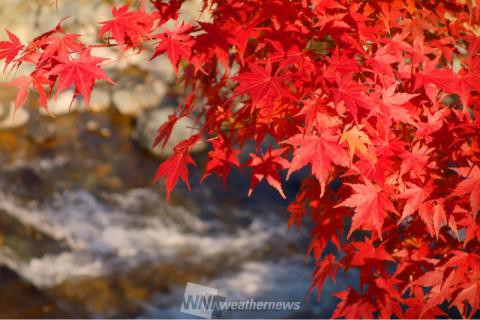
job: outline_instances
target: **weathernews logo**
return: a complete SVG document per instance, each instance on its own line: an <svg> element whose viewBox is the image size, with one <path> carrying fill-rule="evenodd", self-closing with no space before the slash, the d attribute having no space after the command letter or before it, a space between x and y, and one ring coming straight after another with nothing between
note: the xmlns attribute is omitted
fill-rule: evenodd
<svg viewBox="0 0 480 320"><path fill-rule="evenodd" d="M218 289L213 288L191 283L187 283L185 292L180 311L183 313L207 319L216 318L220 318L223 311L264 311L299 310L301 306L299 301L282 302L264 301L256 301L252 299L245 301L227 301L226 297L218 295Z"/></svg>

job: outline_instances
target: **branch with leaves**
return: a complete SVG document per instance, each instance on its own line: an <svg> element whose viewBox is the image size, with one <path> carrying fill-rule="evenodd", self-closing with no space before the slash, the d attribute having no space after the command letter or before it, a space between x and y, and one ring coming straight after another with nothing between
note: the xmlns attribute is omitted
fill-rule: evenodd
<svg viewBox="0 0 480 320"><path fill-rule="evenodd" d="M383 317L432 318L446 315L446 306L457 309L461 317L473 317L480 307L480 233L478 213L480 209L480 54L480 3L472 0L418 1L288 0L210 0L204 2L203 11L211 20L187 23L178 20L183 0L134 2L112 10L112 20L100 22L99 36L104 38L106 46L116 46L122 51L140 52L146 45L156 48L152 58L166 53L187 93L186 99L164 125L159 128L156 142L165 144L178 120L184 117L199 119L197 132L174 148L174 154L159 165L156 179L166 179L167 198L180 178L188 185L189 165L196 164L188 151L202 139L211 146L203 179L217 174L226 185L232 166L251 170L250 194L264 180L285 198L292 197L290 226L304 224L309 228L312 239L309 252L316 262L311 289L321 291L325 280L343 270L357 268L360 272L360 288L349 288L335 295L340 300L332 317L361 318ZM38 105L48 110L47 101L73 85L75 97L82 96L87 103L96 81L111 81L102 70L103 58L90 55L93 46L81 42L78 35L65 32L60 24L24 45L13 33L7 31L8 40L0 41L0 57L10 69L29 63L34 69L29 75L16 78L8 84L18 88L16 107L20 108L31 91L38 93ZM305 167L309 172L296 195L284 194L282 176L289 177ZM258 146L242 164L239 158L246 145ZM338 254L325 250L331 242Z"/></svg>

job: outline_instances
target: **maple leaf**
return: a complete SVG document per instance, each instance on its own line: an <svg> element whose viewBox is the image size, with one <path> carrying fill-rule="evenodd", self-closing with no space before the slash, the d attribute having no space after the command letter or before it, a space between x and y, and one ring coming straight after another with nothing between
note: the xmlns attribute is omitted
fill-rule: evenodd
<svg viewBox="0 0 480 320"><path fill-rule="evenodd" d="M455 250L450 260L446 263L446 267L452 267L453 269L448 277L451 281L453 289L452 291L457 291L457 295L450 305L455 305L465 318L471 318L479 310L480 306L480 255L459 250ZM441 287L445 287L446 279ZM456 290L460 287L461 289L459 292ZM466 308L468 303L470 308Z"/></svg>
<svg viewBox="0 0 480 320"><path fill-rule="evenodd" d="M268 61L264 68L259 65L253 64L249 65L252 72L246 72L242 73L233 79L239 82L239 86L235 90L236 96L246 94L248 93L251 96L252 102L255 105L264 100L277 96L293 99L294 101L295 97L284 87L283 83L290 78L288 75L278 75L278 71L272 77L272 65Z"/></svg>
<svg viewBox="0 0 480 320"><path fill-rule="evenodd" d="M181 7L183 1L181 0L171 0L167 3L163 2L163 0L151 0L150 2L154 5L158 12L159 13L155 16L160 20L159 24L162 24L170 19L177 20L179 15L179 12L178 12Z"/></svg>
<svg viewBox="0 0 480 320"><path fill-rule="evenodd" d="M318 11L322 13L325 13L325 9L344 9L346 8L337 1L333 0L313 0L313 4L316 11Z"/></svg>
<svg viewBox="0 0 480 320"><path fill-rule="evenodd" d="M67 35L57 36L52 35L45 38L44 41L46 44L41 57L38 62L39 65L43 63L50 58L58 58L62 60L68 60L71 53L81 53L87 48L83 44L75 40L82 35L76 34L65 34Z"/></svg>
<svg viewBox="0 0 480 320"><path fill-rule="evenodd" d="M238 43L242 43L242 48L238 48L242 50L247 33L240 29L245 25L240 26L237 24L228 23L224 26L220 26L212 23L200 22L200 26L204 32L197 37L199 46L207 46L206 55L203 61L204 61L215 56L220 64L221 63L228 74L229 72L229 54L230 46L236 42ZM197 64L202 61L200 61L195 63Z"/></svg>
<svg viewBox="0 0 480 320"><path fill-rule="evenodd" d="M100 63L106 59L89 55L91 50L86 50L75 60L57 58L61 62L48 73L51 75L59 75L58 85L56 93L57 98L61 92L67 89L72 85L75 85L75 91L74 98L80 93L83 97L87 106L89 103L90 97L93 86L96 80L104 80L114 85L114 83L104 72L99 66Z"/></svg>
<svg viewBox="0 0 480 320"><path fill-rule="evenodd" d="M460 98L465 110L469 105L472 95L472 91L480 92L480 58L475 58L472 63L471 69L467 71L463 68L460 73L458 82L459 90L459 94Z"/></svg>
<svg viewBox="0 0 480 320"><path fill-rule="evenodd" d="M201 179L201 183L207 177L213 173L217 173L222 179L225 188L226 185L226 181L231 169L231 166L240 167L240 163L238 159L238 155L240 154L240 151L236 149L230 148L229 145L223 136L219 136L218 138L212 139L210 141L214 149L208 153L209 158L210 158L206 166L204 175Z"/></svg>
<svg viewBox="0 0 480 320"><path fill-rule="evenodd" d="M328 276L332 279L335 284L336 280L336 275L341 266L336 260L335 256L332 253L328 254L316 263L316 269L313 275L313 279L312 284L309 290L310 294L315 287L318 293L317 296L317 301L320 301L320 294L323 288L325 282Z"/></svg>
<svg viewBox="0 0 480 320"><path fill-rule="evenodd" d="M439 307L434 305L426 304L426 300L423 293L421 287L419 290L415 290L415 294L414 297L410 297L403 300L408 307L404 314L405 318L412 319L418 318L421 319L435 319L438 317L445 317L446 313Z"/></svg>
<svg viewBox="0 0 480 320"><path fill-rule="evenodd" d="M367 260L386 261L395 261L392 257L386 250L384 246L382 245L375 247L372 239L369 239L365 241L357 241L352 243L352 245L355 249L355 253L352 258L351 265L354 266L361 266L365 264Z"/></svg>
<svg viewBox="0 0 480 320"><path fill-rule="evenodd" d="M390 106L394 105L399 106L404 104L411 100L413 98L418 96L418 94L399 93L395 93L396 87L395 85L383 90L383 93L382 102L387 105Z"/></svg>
<svg viewBox="0 0 480 320"><path fill-rule="evenodd" d="M394 278L387 278L379 277L374 280L376 285L379 290L374 290L379 292L379 297L378 301L379 307L379 318L387 319L391 319L393 315L403 318L403 312L402 308L403 300L396 286L401 282Z"/></svg>
<svg viewBox="0 0 480 320"><path fill-rule="evenodd" d="M459 76L449 69L435 69L432 62L426 64L425 72L417 74L415 84L415 90L422 86L425 86L429 84L433 84L439 88L449 93L455 93L459 92Z"/></svg>
<svg viewBox="0 0 480 320"><path fill-rule="evenodd" d="M364 127L360 125L361 126L353 126L349 128L351 126L346 127L344 131L341 136L339 143L346 142L349 148L349 153L351 161L356 151L357 151L364 156L368 156L368 146L372 147L373 145L370 139L366 133L361 130ZM375 155L374 153L371 155L372 159L375 159Z"/></svg>
<svg viewBox="0 0 480 320"><path fill-rule="evenodd" d="M297 64L301 66L304 60L304 56L302 51L298 47L294 46L290 47L287 49L284 48L281 43L277 41L269 40L269 42L275 49L275 53L269 55L268 60L272 63L279 62L279 69L283 69L291 65Z"/></svg>
<svg viewBox="0 0 480 320"><path fill-rule="evenodd" d="M140 8L129 12L130 2L119 8L115 6L112 7L112 13L113 19L99 23L103 25L99 31L99 36L102 36L107 33L110 33L112 38L119 44L123 45L136 47L139 46L144 39L149 39L153 27L154 17L146 12L144 7L144 3L142 0Z"/></svg>
<svg viewBox="0 0 480 320"><path fill-rule="evenodd" d="M416 144L413 148L411 152L407 151L398 156L403 160L401 164L400 175L403 175L409 172L411 176L422 177L425 175L425 168L429 162L429 156L433 149L426 146L421 146L420 144Z"/></svg>
<svg viewBox="0 0 480 320"><path fill-rule="evenodd" d="M18 54L24 47L16 35L9 31L10 30L5 29L6 32L9 38L9 41L0 41L0 60L5 60L5 64L4 71L8 66L15 58Z"/></svg>
<svg viewBox="0 0 480 320"><path fill-rule="evenodd" d="M466 310L464 314L469 318L473 317L480 307L480 272L476 271L468 285L459 292L453 303L456 305L459 310L462 310L461 305L467 302L470 306L470 312L466 313Z"/></svg>
<svg viewBox="0 0 480 320"><path fill-rule="evenodd" d="M428 199L433 189L433 184L431 183L423 187L422 187L410 182L406 183L407 188L399 196L400 198L407 199L407 201L403 209L402 215L399 221L403 221L406 218L411 215L420 208L423 203Z"/></svg>
<svg viewBox="0 0 480 320"><path fill-rule="evenodd" d="M33 76L22 76L17 78L13 80L6 85L11 86L19 88L16 95L15 104L15 109L17 110L24 104L28 97L29 92L28 92L30 85L38 92L38 102L40 106L46 107L47 103L47 94L45 90L44 85L50 84L50 81L46 78L42 76L34 74Z"/></svg>
<svg viewBox="0 0 480 320"><path fill-rule="evenodd" d="M425 201L419 208L419 213L421 218L426 225L428 230L430 234L438 239L441 227L447 223L446 213L444 208L442 199L434 199L436 200Z"/></svg>
<svg viewBox="0 0 480 320"><path fill-rule="evenodd" d="M335 82L339 75L349 74L353 72L358 72L359 68L354 59L342 54L339 48L340 47L336 47L331 57L326 57L328 63L323 66L323 72L322 76L326 79L331 82ZM348 85L353 85L348 82L344 83L340 82L340 86L348 87Z"/></svg>
<svg viewBox="0 0 480 320"><path fill-rule="evenodd" d="M352 218L352 224L349 231L348 238L356 229L375 230L381 236L382 227L385 219L389 212L397 213L396 210L388 196L380 187L373 184L368 180L364 178L364 184L346 184L353 189L354 194L334 207L349 207L355 209L355 213Z"/></svg>
<svg viewBox="0 0 480 320"><path fill-rule="evenodd" d="M372 319L375 308L368 299L368 298L363 295L358 294L351 286L346 290L333 294L342 301L337 304L336 308L332 314L332 318L336 318L357 319L363 318Z"/></svg>
<svg viewBox="0 0 480 320"><path fill-rule="evenodd" d="M344 77L339 80L337 75L338 89L332 89L337 104L341 101L343 101L349 112L355 121L358 122L359 107L368 110L373 107L373 103L370 97L365 94L365 89L363 88L349 77Z"/></svg>
<svg viewBox="0 0 480 320"><path fill-rule="evenodd" d="M282 143L291 145L295 147L293 154L293 158L288 172L287 179L289 178L291 174L309 164L312 164L312 173L317 178L320 183L321 189L321 196L323 196L328 178L334 164L347 167L349 163L349 159L348 154L342 147L337 144L338 136L334 135L331 130L327 130L320 135L306 135L298 134L282 142Z"/></svg>
<svg viewBox="0 0 480 320"><path fill-rule="evenodd" d="M276 189L285 200L286 197L282 189L279 171L289 167L289 161L280 156L287 150L284 148L273 150L270 147L265 154L259 156L252 153L250 154L251 160L246 165L252 169L250 188L248 193L249 197L252 193L255 186L265 178L269 185Z"/></svg>
<svg viewBox="0 0 480 320"><path fill-rule="evenodd" d="M15 101L15 109L18 109L24 104L28 97L28 90L32 81L31 77L29 76L21 76L8 83L9 86L13 86L18 88Z"/></svg>
<svg viewBox="0 0 480 320"><path fill-rule="evenodd" d="M395 93L396 85L395 85L383 90L382 98L382 102L379 108L379 113L383 115L389 121L388 124L390 127L390 119L412 125L416 127L416 121L418 117L414 111L403 106L408 102L419 94Z"/></svg>
<svg viewBox="0 0 480 320"><path fill-rule="evenodd" d="M480 267L480 255L475 253L471 253L459 250L454 250L450 259L446 262L445 267L453 267L455 272L454 272L457 277L454 282L458 283L465 279L466 275L472 271L477 271Z"/></svg>
<svg viewBox="0 0 480 320"><path fill-rule="evenodd" d="M410 52L412 48L412 46L407 42L405 40L408 35L408 34L404 33L406 34L394 34L392 38L384 38L383 37L382 42L386 44L385 49L386 47L385 51L391 54L400 59L402 59L404 54L404 52Z"/></svg>
<svg viewBox="0 0 480 320"><path fill-rule="evenodd" d="M465 174L466 179L462 180L457 186L453 192L451 196L462 196L466 194L470 194L469 198L472 211L474 218L480 209L480 169L477 165L470 169L466 167L461 173L470 171L466 176Z"/></svg>
<svg viewBox="0 0 480 320"><path fill-rule="evenodd" d="M438 131L442 128L444 124L445 118L448 114L448 110L439 110L432 114L427 114L428 118L428 122L422 122L418 124L419 129L415 133L415 138L419 139L420 138L426 138L430 136L434 133Z"/></svg>
<svg viewBox="0 0 480 320"><path fill-rule="evenodd" d="M298 114L305 117L305 125L306 133L311 133L314 127L318 130L322 130L338 126L342 123L339 117L335 115L335 110L329 106L327 106L327 100L319 98L317 99L309 99L304 102L304 106Z"/></svg>
<svg viewBox="0 0 480 320"><path fill-rule="evenodd" d="M190 190L188 167L189 164L196 165L189 152L191 147L196 143L197 143L200 137L198 134L190 138L179 143L174 149L174 153L167 159L159 165L153 183L163 178L166 178L167 198L167 203L169 199L171 192L177 183L179 178L183 180L189 190Z"/></svg>
<svg viewBox="0 0 480 320"><path fill-rule="evenodd" d="M168 142L170 136L175 125L179 119L176 114L172 114L168 116L168 120L163 124L160 127L157 131L157 135L154 141L152 148L153 148L162 143L162 147L163 149Z"/></svg>
<svg viewBox="0 0 480 320"><path fill-rule="evenodd" d="M192 26L188 24L184 24L180 25L176 25L173 30L168 30L168 29L161 33L153 36L155 39L159 39L160 41L157 45L157 47L153 55L150 59L151 60L166 51L176 74L178 75L178 65L181 58L189 59L192 53L192 47L195 43L194 39L192 38L190 34L193 30Z"/></svg>

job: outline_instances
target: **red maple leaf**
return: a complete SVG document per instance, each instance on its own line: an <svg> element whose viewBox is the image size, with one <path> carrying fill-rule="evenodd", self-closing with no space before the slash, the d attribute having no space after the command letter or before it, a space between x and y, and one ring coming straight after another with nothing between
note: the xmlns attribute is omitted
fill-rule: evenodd
<svg viewBox="0 0 480 320"><path fill-rule="evenodd" d="M19 39L12 33L9 30L5 29L10 41L0 41L0 60L5 60L5 67L4 69L13 61L18 54L24 47L21 43Z"/></svg>
<svg viewBox="0 0 480 320"><path fill-rule="evenodd" d="M189 59L191 55L192 51L192 46L196 43L193 39L190 34L193 30L192 26L188 24L184 24L180 25L176 25L173 30L168 30L168 29L163 32L153 36L155 39L159 39L161 41L158 44L153 56L149 59L153 59L162 53L167 52L167 54L175 71L176 74L178 74L178 65L181 58Z"/></svg>
<svg viewBox="0 0 480 320"><path fill-rule="evenodd" d="M28 90L33 79L29 76L22 76L15 79L8 84L9 86L13 86L18 88L15 101L15 108L17 109L19 108L24 104L28 97Z"/></svg>
<svg viewBox="0 0 480 320"><path fill-rule="evenodd" d="M164 148L166 144L167 144L170 136L175 125L179 119L176 114L173 114L169 115L168 120L160 126L160 127L157 131L157 135L154 141L152 148L156 147L157 145L162 144L162 148Z"/></svg>
<svg viewBox="0 0 480 320"><path fill-rule="evenodd" d="M378 186L372 184L369 180L365 179L363 184L348 184L353 190L355 193L335 207L349 207L355 209L355 213L352 218L352 224L348 236L352 235L352 232L358 229L371 230L376 230L380 238L382 234L381 232L384 221L389 212L397 213L397 212L387 194Z"/></svg>
<svg viewBox="0 0 480 320"><path fill-rule="evenodd" d="M333 134L331 130L327 130L319 136L315 135L306 135L298 134L284 141L283 144L289 144L295 147L290 167L287 178L294 172L309 164L312 164L312 173L317 178L320 183L321 189L321 196L323 195L327 181L334 164L347 167L349 165L350 159L347 151L337 144L339 137Z"/></svg>
<svg viewBox="0 0 480 320"><path fill-rule="evenodd" d="M69 59L71 53L82 53L86 48L86 46L80 42L79 43L76 39L81 36L78 34L64 34L66 35L58 36L52 35L47 37L44 41L49 44L46 44L38 63L40 65L48 59L57 57L63 60Z"/></svg>
<svg viewBox="0 0 480 320"><path fill-rule="evenodd" d="M277 70L273 76L272 73L272 66L270 62L267 62L265 67L255 64L250 65L251 72L246 72L242 73L233 79L239 82L239 86L235 90L236 95L249 94L254 105L256 105L260 102L271 99L276 96L288 98L295 100L295 97L284 87L284 82L291 77L284 75L279 75L280 70Z"/></svg>
<svg viewBox="0 0 480 320"><path fill-rule="evenodd" d="M252 170L250 187L248 194L251 195L256 185L264 179L268 182L268 184L277 190L283 198L287 198L283 192L281 184L279 171L289 167L289 161L280 156L287 150L284 148L273 150L270 147L265 154L260 156L252 153L250 154L251 160L247 164Z"/></svg>
<svg viewBox="0 0 480 320"><path fill-rule="evenodd" d="M407 151L399 155L402 160L400 171L400 176L408 173L412 176L420 178L424 177L426 167L430 160L428 155L434 150L425 146L421 146L420 144L416 144L411 151Z"/></svg>
<svg viewBox="0 0 480 320"><path fill-rule="evenodd" d="M15 103L15 109L18 109L24 104L28 97L29 92L28 91L31 85L38 93L38 102L40 106L47 107L47 94L44 87L46 85L48 85L52 82L43 76L36 74L31 76L22 76L15 79L8 83L7 85L17 87L18 89L16 96Z"/></svg>
<svg viewBox="0 0 480 320"><path fill-rule="evenodd" d="M331 318L361 319L365 318L368 319L372 319L375 308L366 296L358 294L353 288L349 287L347 290L336 293L334 295L341 300L337 305Z"/></svg>
<svg viewBox="0 0 480 320"><path fill-rule="evenodd" d="M453 303L455 305L456 305L458 310L465 310L463 315L469 318L473 317L480 307L480 272L476 271L471 277L470 281L469 281L467 286L462 289L458 294ZM461 308L466 302L470 307L470 312L466 312L467 308Z"/></svg>
<svg viewBox="0 0 480 320"><path fill-rule="evenodd" d="M469 199L474 218L480 209L480 167L476 166L472 168L465 168L459 171L465 174L466 179L462 180L457 186L453 192L451 196L462 196L466 194L470 195Z"/></svg>
<svg viewBox="0 0 480 320"><path fill-rule="evenodd" d="M381 261L395 261L389 253L388 253L383 245L376 247L371 239L367 239L366 241L359 241L352 243L352 247L355 248L355 252L352 258L351 265L354 266L360 266L364 265L368 261L376 260L376 262Z"/></svg>
<svg viewBox="0 0 480 320"><path fill-rule="evenodd" d="M226 184L227 178L230 173L232 165L239 168L240 164L238 157L240 151L236 149L230 147L229 143L226 142L226 138L219 136L218 138L212 139L210 141L214 149L208 153L209 158L210 158L206 166L204 175L201 179L201 183L206 178L213 173L217 173L221 178L225 188Z"/></svg>
<svg viewBox="0 0 480 320"><path fill-rule="evenodd" d="M416 126L416 122L415 121L417 117L414 111L410 108L403 106L407 103L419 94L395 93L396 87L395 85L392 86L383 90L382 97L382 102L378 108L379 112L388 122L388 126L392 125L391 124L391 120L393 120Z"/></svg>
<svg viewBox="0 0 480 320"><path fill-rule="evenodd" d="M190 188L188 166L190 164L196 165L189 152L191 147L196 143L197 143L200 137L198 134L190 138L179 143L174 149L174 153L170 157L160 164L157 170L154 183L163 178L166 178L167 197L167 201L169 200L171 192L177 183L179 178L184 181L190 191Z"/></svg>
<svg viewBox="0 0 480 320"><path fill-rule="evenodd" d="M340 264L336 260L335 256L332 254L327 254L325 257L316 263L316 269L313 275L313 279L312 284L309 290L310 294L316 287L318 291L317 297L317 301L320 301L320 294L323 288L325 282L328 276L332 279L335 284L336 280L336 276L337 272L340 268Z"/></svg>
<svg viewBox="0 0 480 320"><path fill-rule="evenodd" d="M337 80L338 88L332 89L335 97L335 101L337 104L342 101L343 101L349 112L354 120L358 122L359 107L368 110L374 107L374 104L372 100L369 96L365 94L365 89L352 79L348 77L337 78Z"/></svg>
<svg viewBox="0 0 480 320"><path fill-rule="evenodd" d="M408 306L407 310L405 312L405 318L410 319L418 318L421 319L435 319L439 317L445 317L446 313L439 307L435 305L426 304L426 300L423 292L421 288L417 289L419 290L415 290L415 296L404 299L404 303Z"/></svg>
<svg viewBox="0 0 480 320"><path fill-rule="evenodd" d="M112 13L113 19L99 23L103 25L99 31L99 37L109 32L112 38L119 44L128 47L139 47L144 39L150 39L150 34L153 30L154 20L154 16L146 12L144 6L143 0L139 9L129 11L130 7L130 2L119 8L115 6L112 7Z"/></svg>
<svg viewBox="0 0 480 320"><path fill-rule="evenodd" d="M407 199L406 203L403 209L402 215L399 221L403 221L407 217L411 215L421 207L421 206L428 198L433 189L433 185L431 183L424 187L422 187L410 182L406 183L407 188L400 194L400 198Z"/></svg>
<svg viewBox="0 0 480 320"><path fill-rule="evenodd" d="M114 84L114 83L104 72L99 65L99 64L106 59L89 55L91 50L86 50L75 60L58 58L60 63L49 72L50 75L54 75L59 77L57 90L56 93L56 98L63 91L67 89L73 84L75 87L75 92L74 97L81 93L87 105L89 104L90 96L94 84L96 80L104 80Z"/></svg>

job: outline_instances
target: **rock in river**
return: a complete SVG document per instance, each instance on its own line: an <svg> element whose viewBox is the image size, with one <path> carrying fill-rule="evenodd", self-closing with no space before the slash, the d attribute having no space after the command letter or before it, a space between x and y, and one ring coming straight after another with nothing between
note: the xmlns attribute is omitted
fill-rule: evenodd
<svg viewBox="0 0 480 320"><path fill-rule="evenodd" d="M138 116L142 111L153 108L160 103L166 94L167 88L163 82L157 80L151 83L141 83L133 84L133 87L128 87L115 91L113 95L113 102L116 109L122 114L132 116Z"/></svg>
<svg viewBox="0 0 480 320"><path fill-rule="evenodd" d="M21 277L14 271L5 266L0 266L0 295L1 299L0 308L0 318L64 318L73 316L69 312L60 307L54 299Z"/></svg>
<svg viewBox="0 0 480 320"><path fill-rule="evenodd" d="M56 97L54 96L48 100L48 112L42 108L40 109L40 113L47 116L59 116L67 114L71 112L76 111L79 104L77 99L73 100L74 94L74 90L68 90L61 93Z"/></svg>

